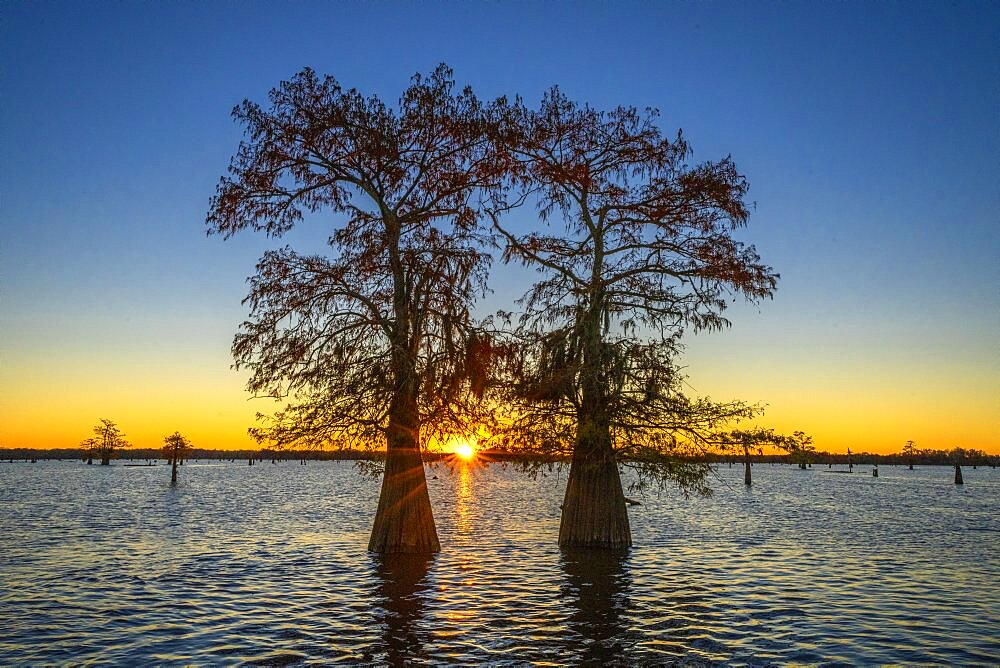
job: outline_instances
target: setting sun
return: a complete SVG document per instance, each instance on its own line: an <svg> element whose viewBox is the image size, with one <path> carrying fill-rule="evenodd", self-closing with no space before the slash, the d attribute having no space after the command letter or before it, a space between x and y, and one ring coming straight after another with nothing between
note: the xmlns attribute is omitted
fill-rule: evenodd
<svg viewBox="0 0 1000 668"><path fill-rule="evenodd" d="M475 455L475 439L458 436L455 436L449 439L446 450L450 450L457 456L465 460L471 460Z"/></svg>

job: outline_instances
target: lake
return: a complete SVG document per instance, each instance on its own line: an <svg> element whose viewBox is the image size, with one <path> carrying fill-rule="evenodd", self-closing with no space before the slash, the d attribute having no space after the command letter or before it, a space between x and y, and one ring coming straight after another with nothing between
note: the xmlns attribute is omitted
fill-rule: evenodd
<svg viewBox="0 0 1000 668"><path fill-rule="evenodd" d="M169 488L169 467L88 466L78 462L0 463L0 664L94 662L123 664L480 663L514 664L768 663L997 663L1000 651L1000 470L964 467L965 486L952 485L952 468L883 466L877 479L865 465L851 475L830 474L825 467L755 466L752 491L742 485L742 467L718 467L713 498L686 498L674 490L631 495L643 504L629 508L635 547L626 554L562 553L556 543L566 471L555 469L533 480L498 464L482 467L428 466L428 482L443 551L433 557L383 559L365 551L380 483L360 477L349 462L267 463L190 462L180 469L180 486Z"/></svg>

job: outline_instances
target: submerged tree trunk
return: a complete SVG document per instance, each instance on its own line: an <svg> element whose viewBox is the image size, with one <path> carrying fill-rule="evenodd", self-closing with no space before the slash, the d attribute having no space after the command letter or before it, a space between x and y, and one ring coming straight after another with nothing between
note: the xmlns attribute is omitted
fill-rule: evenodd
<svg viewBox="0 0 1000 668"><path fill-rule="evenodd" d="M744 481L746 486L752 486L751 458L749 448L744 448L744 456L745 454L744 462L745 466Z"/></svg>
<svg viewBox="0 0 1000 668"><path fill-rule="evenodd" d="M390 410L385 471L368 550L380 553L428 553L440 551L440 545L435 527L419 445L419 420L417 410L415 373L413 379L405 383L415 389L405 388L394 397Z"/></svg>
<svg viewBox="0 0 1000 668"><path fill-rule="evenodd" d="M581 376L581 403L577 413L577 432L560 524L559 543L562 548L586 548L619 549L630 547L632 543L627 508L618 467L613 447L607 404L606 380L603 372L604 344L601 337L601 323L600 296L596 296L583 325L584 360Z"/></svg>
<svg viewBox="0 0 1000 668"><path fill-rule="evenodd" d="M177 459L175 456L172 460L172 466L171 485L177 485Z"/></svg>
<svg viewBox="0 0 1000 668"><path fill-rule="evenodd" d="M632 543L626 504L618 468L609 435L601 433L601 428L588 421L582 421L580 426L570 470L562 512L559 537L559 545L565 548L576 547L618 549L630 547Z"/></svg>
<svg viewBox="0 0 1000 668"><path fill-rule="evenodd" d="M408 449L397 447L388 450L382 487L368 549L378 553L408 553L417 554L437 552L440 548L430 504L421 454L417 448Z"/></svg>
<svg viewBox="0 0 1000 668"><path fill-rule="evenodd" d="M110 464L110 455L102 455L101 464L103 466L111 465Z"/></svg>
<svg viewBox="0 0 1000 668"><path fill-rule="evenodd" d="M955 473L954 484L959 485L964 484L961 466L955 463Z"/></svg>

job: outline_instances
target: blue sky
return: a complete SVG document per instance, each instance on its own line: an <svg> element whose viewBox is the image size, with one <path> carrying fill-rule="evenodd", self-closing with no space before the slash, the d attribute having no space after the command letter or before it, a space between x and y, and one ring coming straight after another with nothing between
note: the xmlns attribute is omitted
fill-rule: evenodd
<svg viewBox="0 0 1000 668"><path fill-rule="evenodd" d="M0 9L0 424L0 446L72 440L99 416L115 416L141 440L186 427L207 445L243 445L246 423L262 405L246 403L240 376L229 370L228 344L243 313L244 280L261 252L276 243L250 233L226 242L203 234L206 205L242 134L228 114L245 96L262 102L271 87L306 66L393 101L413 74L445 61L484 98L517 94L534 103L551 84L594 106L657 106L665 133L682 127L700 161L731 155L750 181L757 208L744 235L783 276L774 302L732 309L732 330L689 338L686 359L694 388L715 397L766 401L774 425L815 432L818 446L838 451L855 442L873 449L896 449L910 437L926 447L1000 447L1000 337L1000 6L995 3L774 3L5 3ZM509 307L509 293L526 285L526 276L499 266L483 308ZM309 246L326 236L322 221L279 242ZM66 416L48 430L30 426L48 411ZM520 225L535 225L530 212L520 212Z"/></svg>

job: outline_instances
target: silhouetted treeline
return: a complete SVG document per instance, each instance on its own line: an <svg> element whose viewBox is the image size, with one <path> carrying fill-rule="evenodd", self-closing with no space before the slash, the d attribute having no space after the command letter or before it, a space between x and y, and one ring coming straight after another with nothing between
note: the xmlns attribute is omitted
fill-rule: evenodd
<svg viewBox="0 0 1000 668"><path fill-rule="evenodd" d="M1000 465L1000 455L991 455L981 450L967 449L956 454L956 450L927 450L911 455L901 453L881 454L862 452L842 453L814 452L810 458L810 465L840 465L847 466L849 462L858 465L910 465L953 465L957 462L963 465L976 466L993 466ZM794 454L779 454L751 455L751 461L755 463L777 463L786 464L797 463ZM726 454L717 454L707 456L707 461L715 463L739 463L742 459Z"/></svg>
<svg viewBox="0 0 1000 668"><path fill-rule="evenodd" d="M285 450L253 449L225 450L194 448L186 458L190 460L261 460L290 461L307 460L324 461L347 460L377 460L381 458L380 453L364 450ZM854 465L909 465L911 458L914 465L955 465L955 450L926 450L912 456L896 453L891 454L851 453L850 460ZM0 448L0 460L79 460L83 456L79 448L32 449L28 448ZM568 457L497 450L481 450L477 456L489 461L524 462L543 462L568 461ZM962 451L960 464L968 466L1000 466L1000 455L991 455L981 450L971 449ZM166 460L162 448L135 448L121 451L119 459L124 461L137 460ZM848 455L844 453L815 452L811 458L811 465L848 465ZM753 463L797 464L794 455L781 454L750 455ZM742 457L716 454L702 457L690 457L688 461L695 461L726 464L732 461L734 465L742 462ZM452 453L432 451L424 454L424 460L435 461L453 457Z"/></svg>
<svg viewBox="0 0 1000 668"><path fill-rule="evenodd" d="M260 460L290 461L307 460L319 461L358 460L380 460L383 453L367 450L287 450L253 449L227 450L191 448L185 456L185 460L229 460L244 461L249 459ZM59 448L41 449L19 448L0 448L0 460L84 460L86 456L79 448ZM489 461L558 461L563 458L530 453L481 450L479 456ZM163 448L134 448L119 452L118 460L124 461L167 460ZM435 461L454 457L453 452L424 452L424 460Z"/></svg>
<svg viewBox="0 0 1000 668"><path fill-rule="evenodd" d="M245 460L251 458L255 460L297 460L301 459L314 460L342 460L375 459L373 453L367 451L345 450L284 450L278 451L262 449L220 450L216 449L192 448L186 456L186 460ZM80 459L83 455L80 448L62 448L40 449L18 448L0 448L0 459ZM118 459L123 461L138 460L166 460L162 446L155 448L134 448L120 451Z"/></svg>

